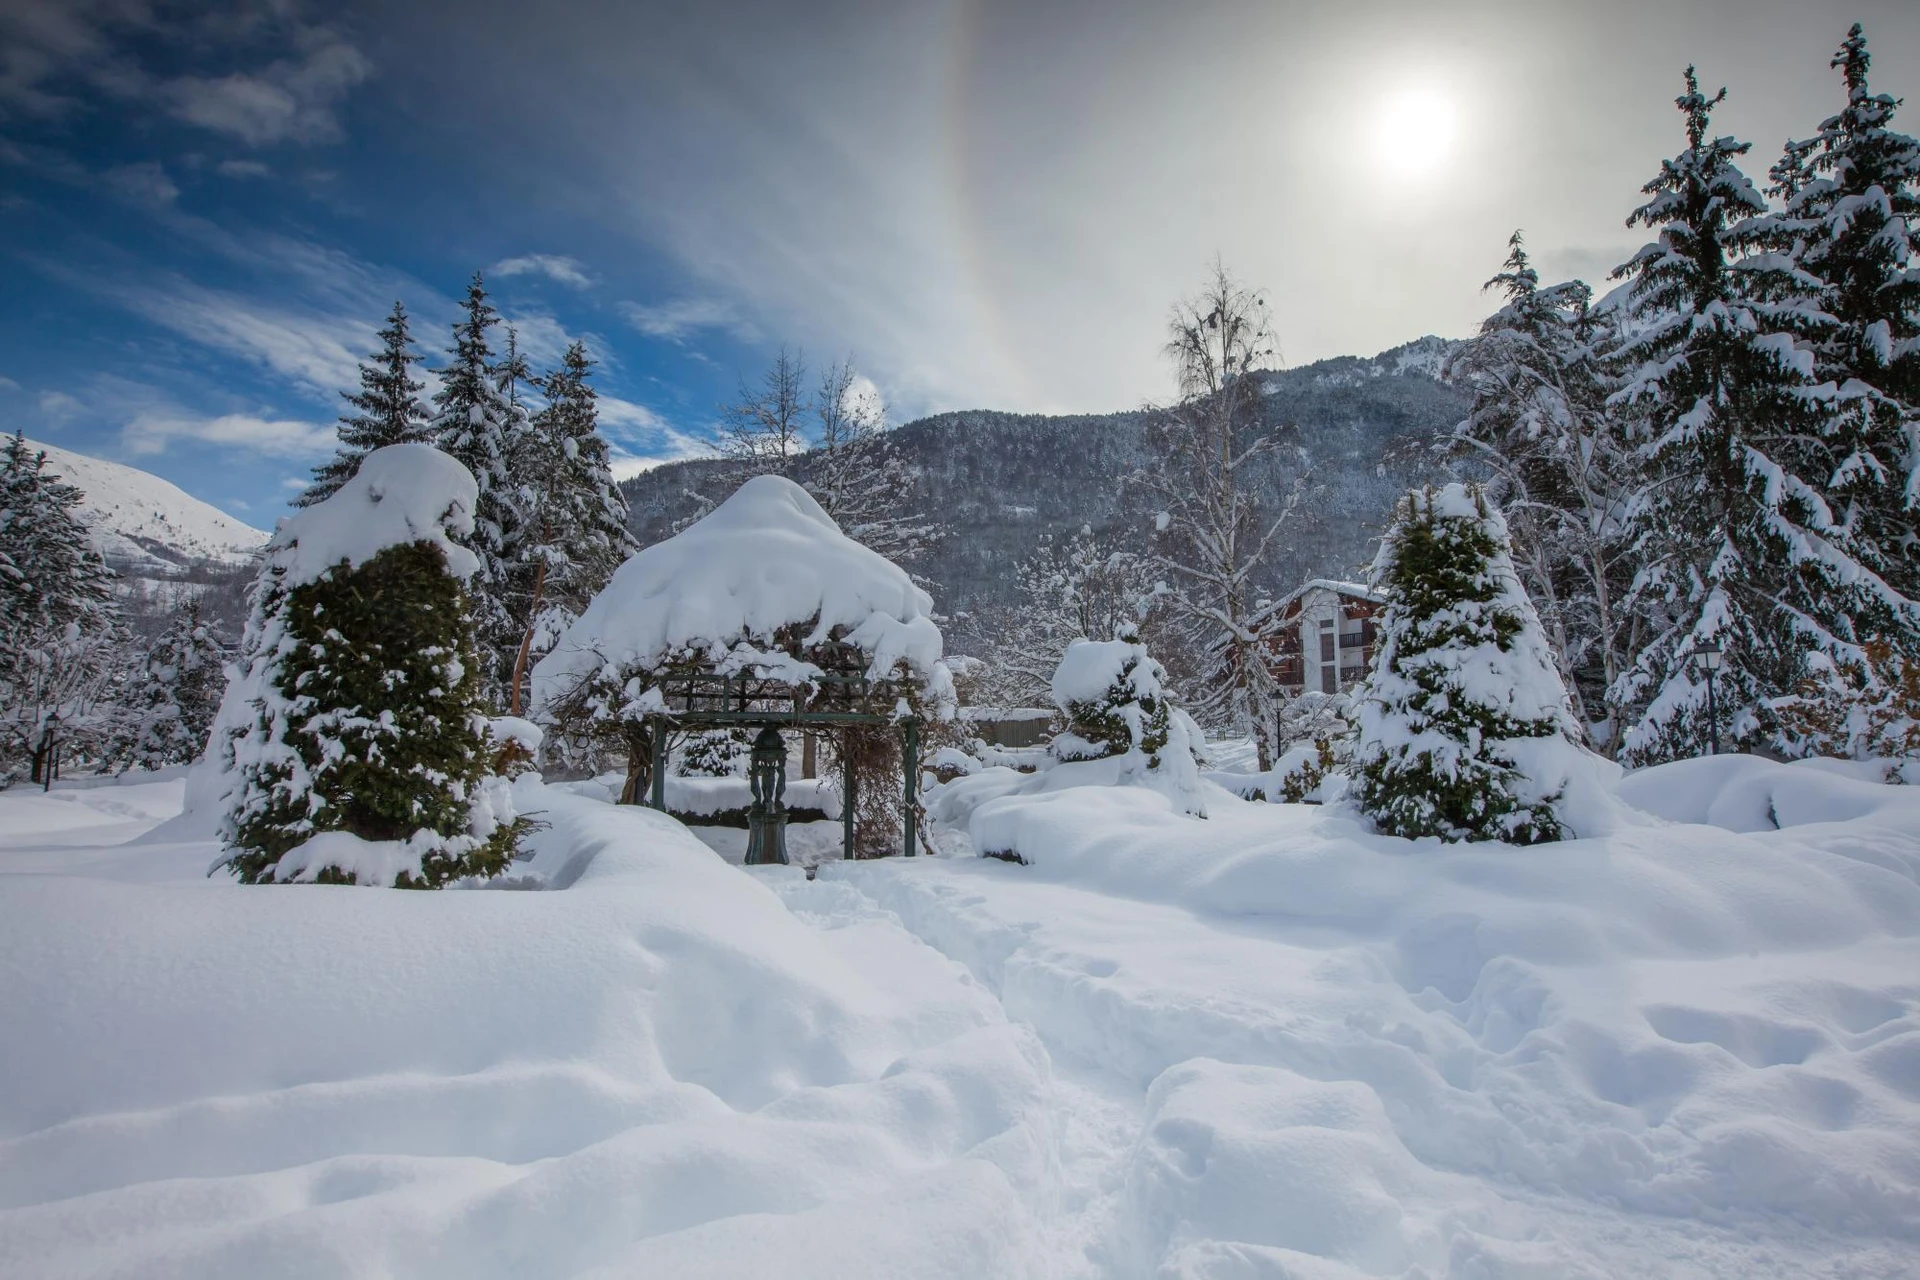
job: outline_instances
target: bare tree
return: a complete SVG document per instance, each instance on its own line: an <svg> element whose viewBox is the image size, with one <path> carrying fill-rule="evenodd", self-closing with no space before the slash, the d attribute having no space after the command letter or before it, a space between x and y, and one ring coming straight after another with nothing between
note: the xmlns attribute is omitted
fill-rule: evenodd
<svg viewBox="0 0 1920 1280"><path fill-rule="evenodd" d="M880 554L909 567L941 535L938 524L911 508L912 470L887 439L883 405L856 372L850 357L824 369L812 406L819 433L805 464L806 487L847 535Z"/></svg>
<svg viewBox="0 0 1920 1280"><path fill-rule="evenodd" d="M737 402L722 407L721 453L740 466L747 476L768 473L788 474L795 460L806 450L809 409L805 386L806 370L802 352L783 345L756 387L740 379Z"/></svg>
<svg viewBox="0 0 1920 1280"><path fill-rule="evenodd" d="M1264 300L1215 261L1211 277L1197 295L1176 305L1170 318L1166 352L1175 365L1181 399L1151 414L1149 437L1161 462L1135 473L1131 481L1156 507L1150 557L1168 575L1162 602L1189 649L1204 655L1190 703L1201 722L1254 737L1262 770L1272 765L1277 735L1278 686L1269 663L1267 625L1255 585L1280 530L1298 510L1307 482L1304 465L1277 497L1255 479L1272 475L1279 442L1265 422L1260 381L1254 374L1279 360Z"/></svg>

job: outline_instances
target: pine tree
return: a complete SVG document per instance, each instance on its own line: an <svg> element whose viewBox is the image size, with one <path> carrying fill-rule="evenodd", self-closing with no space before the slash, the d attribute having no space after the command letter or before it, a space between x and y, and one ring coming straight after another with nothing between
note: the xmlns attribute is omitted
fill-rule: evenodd
<svg viewBox="0 0 1920 1280"><path fill-rule="evenodd" d="M145 654L121 702L122 722L107 753L106 763L117 770L154 769L195 761L205 748L226 687L225 650L202 616L198 600L190 600Z"/></svg>
<svg viewBox="0 0 1920 1280"><path fill-rule="evenodd" d="M1703 646L1725 655L1716 681L1727 738L1742 748L1765 743L1791 750L1773 706L1812 677L1828 677L1861 655L1860 642L1907 606L1857 557L1854 531L1834 514L1821 489L1837 467L1827 391L1815 381L1812 353L1798 339L1808 317L1784 284L1777 254L1739 255L1768 236L1765 203L1735 163L1748 144L1708 136L1712 108L1725 97L1702 95L1690 67L1679 106L1686 120L1688 147L1644 188L1651 197L1629 220L1659 230L1659 237L1615 274L1628 277L1638 325L1617 352L1629 376L1617 399L1642 414L1650 478L1637 514L1635 547L1644 562L1633 586L1635 602L1647 611L1650 637L1616 687L1615 700L1645 707L1624 740L1625 760L1640 765L1696 753L1706 735L1707 687L1690 654Z"/></svg>
<svg viewBox="0 0 1920 1280"><path fill-rule="evenodd" d="M492 705L505 706L512 665L522 634L508 598L512 588L511 559L523 534L524 516L515 469L525 418L512 392L521 366L510 358L505 380L495 365L488 332L500 321L486 294L481 274L475 272L464 305L465 318L454 326L450 365L441 371L441 388L434 397L435 415L431 424L433 444L464 466L475 478L479 493L468 545L480 558L480 568L469 584L481 669L482 694Z"/></svg>
<svg viewBox="0 0 1920 1280"><path fill-rule="evenodd" d="M109 725L102 699L121 661L120 648L125 636L111 584L113 576L94 547L77 513L83 494L46 469L46 454L31 449L20 432L7 440L0 461L0 786L12 781L35 753L51 720L58 718L60 739L89 755L98 751Z"/></svg>
<svg viewBox="0 0 1920 1280"><path fill-rule="evenodd" d="M383 346L376 358L360 363L360 391L341 393L355 411L339 420L340 447L334 458L315 469L313 482L295 501L296 508L310 506L332 495L357 469L362 459L371 451L391 444L428 442L430 436L425 405L417 398L425 383L411 378L410 370L420 359L413 351L407 315L402 302L396 301L385 328L378 332Z"/></svg>
<svg viewBox="0 0 1920 1280"><path fill-rule="evenodd" d="M1265 303L1216 263L1212 278L1197 296L1176 306L1170 321L1167 352L1174 362L1183 399L1150 419L1149 442L1166 463L1134 473L1132 484L1157 507L1152 557L1167 579L1163 602L1189 650L1209 656L1193 686L1193 712L1205 724L1254 739L1263 771L1273 763L1279 690L1268 659L1267 638L1253 625L1263 612L1255 585L1280 530L1297 509L1305 488L1304 475L1277 496L1255 481L1279 443L1265 426L1258 370L1276 355Z"/></svg>
<svg viewBox="0 0 1920 1280"><path fill-rule="evenodd" d="M594 365L581 342L569 346L561 365L538 383L547 403L531 417L515 467L522 477L523 537L514 551L511 603L520 633L510 685L510 712L518 715L530 662L554 643L637 546L627 526L627 507L612 478L607 443L598 431L596 395L588 381Z"/></svg>
<svg viewBox="0 0 1920 1280"><path fill-rule="evenodd" d="M220 718L241 731L218 746L233 776L222 837L231 851L226 864L248 884L297 879L360 884L363 876L404 888L434 888L462 876L497 874L511 858L521 829L501 778L495 777L467 596L460 579L478 568L478 559L448 537L468 535L477 486L446 455L417 444L377 450L334 496L281 524L256 586L241 671ZM387 843L386 853L372 857L360 842ZM372 542L364 530L377 527L388 532ZM357 838L342 844L331 832Z"/></svg>
<svg viewBox="0 0 1920 1280"><path fill-rule="evenodd" d="M1537 616L1514 569L1505 521L1480 490L1455 484L1410 494L1400 503L1373 567L1373 583L1387 600L1373 666L1361 698L1353 793L1363 809L1387 835L1530 844L1559 840L1566 834L1551 782L1542 780L1532 744L1537 741L1573 743L1579 732Z"/></svg>
<svg viewBox="0 0 1920 1280"><path fill-rule="evenodd" d="M1640 481L1640 462L1607 401L1611 386L1599 355L1614 335L1589 307L1591 292L1581 280L1542 288L1516 230L1504 270L1486 284L1504 293L1506 302L1447 363L1446 375L1473 393L1473 410L1453 431L1454 451L1471 466L1491 469L1489 496L1505 513L1513 539L1516 564L1543 623L1579 717L1610 752L1619 745L1620 710L1607 695L1634 655L1634 614L1620 607L1632 580L1625 512Z"/></svg>

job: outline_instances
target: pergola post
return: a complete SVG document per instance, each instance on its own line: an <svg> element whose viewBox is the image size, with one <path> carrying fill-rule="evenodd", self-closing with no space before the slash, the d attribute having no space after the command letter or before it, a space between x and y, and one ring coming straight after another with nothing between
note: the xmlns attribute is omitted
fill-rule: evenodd
<svg viewBox="0 0 1920 1280"><path fill-rule="evenodd" d="M665 779L667 764L667 741L666 722L664 717L654 716L652 720L652 727L650 748L651 754L651 769L649 806L664 814L667 810L665 795Z"/></svg>
<svg viewBox="0 0 1920 1280"><path fill-rule="evenodd" d="M847 730L842 737L843 799L843 860L852 860L855 855L855 817L857 776L852 748L853 730Z"/></svg>
<svg viewBox="0 0 1920 1280"><path fill-rule="evenodd" d="M905 857L916 856L918 839L917 820L917 793L919 777L919 722L909 717L904 724L904 829Z"/></svg>

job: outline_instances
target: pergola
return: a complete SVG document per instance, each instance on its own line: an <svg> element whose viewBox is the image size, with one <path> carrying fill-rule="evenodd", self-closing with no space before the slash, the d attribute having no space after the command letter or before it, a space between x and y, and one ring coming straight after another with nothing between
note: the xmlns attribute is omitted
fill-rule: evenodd
<svg viewBox="0 0 1920 1280"><path fill-rule="evenodd" d="M749 813L748 863L786 862L784 831L785 752L778 730L841 732L843 859L855 857L856 753L846 744L853 728L895 727L902 734L904 855L917 855L917 791L919 776L919 718L896 714L908 691L905 680L869 678L867 655L855 645L831 642L808 650L805 660L818 670L801 684L750 670L727 675L694 663L657 672L653 686L664 709L649 718L650 778L647 805L664 813L669 734L676 730L757 727L774 733L773 743L755 746L752 765L753 803Z"/></svg>

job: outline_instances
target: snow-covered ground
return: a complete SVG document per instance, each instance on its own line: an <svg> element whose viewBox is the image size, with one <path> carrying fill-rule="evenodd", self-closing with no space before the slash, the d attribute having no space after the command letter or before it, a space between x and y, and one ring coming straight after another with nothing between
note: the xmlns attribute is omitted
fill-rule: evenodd
<svg viewBox="0 0 1920 1280"><path fill-rule="evenodd" d="M1523 850L1385 841L1333 809L1244 803L1216 792L1199 822L1144 788L1083 787L989 799L940 843L1017 850L1031 866L955 856L794 869L734 867L670 819L524 780L521 800L548 824L508 886L427 894L324 886L243 887L203 875L216 850L179 810L180 779L0 794L0 1275L217 1276L1427 1277L1904 1276L1920 1275L1920 788L1884 786L1852 768L1721 758L1632 775L1621 792L1634 808L1610 837Z"/></svg>

